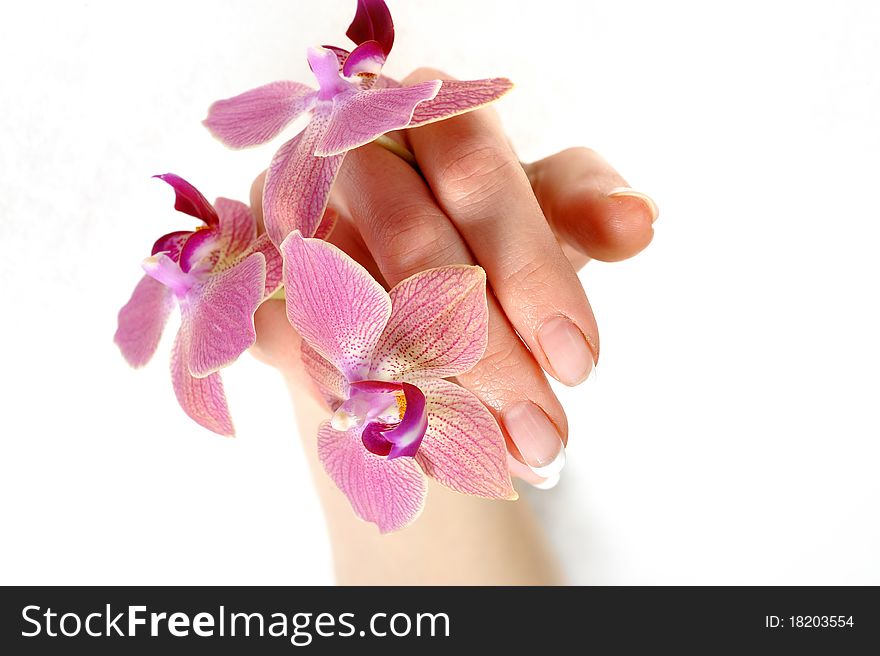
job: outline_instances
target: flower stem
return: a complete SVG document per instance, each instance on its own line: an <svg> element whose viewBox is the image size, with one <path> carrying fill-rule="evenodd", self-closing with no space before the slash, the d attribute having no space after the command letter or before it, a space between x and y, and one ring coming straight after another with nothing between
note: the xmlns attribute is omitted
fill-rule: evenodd
<svg viewBox="0 0 880 656"><path fill-rule="evenodd" d="M415 169L418 170L418 165L415 156L404 146L386 135L380 135L375 141L376 144L383 147L398 156L409 164Z"/></svg>

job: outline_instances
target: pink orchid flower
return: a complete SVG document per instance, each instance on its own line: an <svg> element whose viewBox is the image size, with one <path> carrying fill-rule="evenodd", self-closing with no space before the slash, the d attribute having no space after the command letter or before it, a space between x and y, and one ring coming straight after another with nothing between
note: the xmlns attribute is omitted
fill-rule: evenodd
<svg viewBox="0 0 880 656"><path fill-rule="evenodd" d="M308 60L319 86L318 91L293 81L274 82L212 104L204 123L213 135L229 147L242 148L264 143L272 139L303 112L312 111L311 120L304 130L280 147L271 162L264 187L263 207L267 231L274 243L279 244L295 228L310 238L315 234L327 204L331 186L347 151L368 143L390 131L427 124L470 111L496 100L512 88L512 83L504 78L469 81L430 81L403 87L380 73L394 42L393 21L384 0L358 0L357 13L346 34L358 45L352 52L334 46L308 49Z"/></svg>
<svg viewBox="0 0 880 656"><path fill-rule="evenodd" d="M171 310L176 303L181 309L181 325L174 344L171 359L172 383L179 403L189 416L204 427L222 435L234 434L219 370L230 364L255 342L254 313L260 304L280 288L283 264L280 253L265 234L258 236L256 220L247 205L233 200L219 197L213 207L195 187L173 173L156 176L173 186L176 196L175 209L199 219L204 223L194 230L173 232L158 239L143 264L146 274L137 285L129 301L119 312L115 341L130 366L141 367L149 361L156 349Z"/></svg>
<svg viewBox="0 0 880 656"><path fill-rule="evenodd" d="M335 414L319 428L318 445L320 461L362 519L376 523L382 533L402 528L419 516L426 493L426 474L454 491L495 499L516 499L507 468L505 440L494 418L472 393L445 379L469 371L483 356L488 335L485 271L475 266L446 266L418 273L386 292L358 263L329 243L293 232L282 244L288 319L301 335L304 365Z"/></svg>

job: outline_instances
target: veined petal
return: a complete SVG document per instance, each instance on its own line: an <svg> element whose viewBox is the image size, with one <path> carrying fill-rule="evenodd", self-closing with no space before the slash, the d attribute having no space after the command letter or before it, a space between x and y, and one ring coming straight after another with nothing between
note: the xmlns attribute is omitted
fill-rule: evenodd
<svg viewBox="0 0 880 656"><path fill-rule="evenodd" d="M316 143L315 154L319 156L332 156L363 145L390 131L406 127L411 121L415 109L418 104L435 97L442 84L439 80L420 83L408 87L372 89L337 95L333 101L333 108L329 123L323 135Z"/></svg>
<svg viewBox="0 0 880 656"><path fill-rule="evenodd" d="M283 268L283 262L281 254L277 247L272 243L267 234L263 233L257 237L243 253L239 257L239 261L243 260L255 253L262 253L265 259L266 269L264 295L264 299L268 298L278 291L282 284Z"/></svg>
<svg viewBox="0 0 880 656"><path fill-rule="evenodd" d="M419 386L424 393L427 401L428 426L416 457L426 473L445 486L462 493L496 499L517 499L517 494L512 486L507 464L507 451L504 437L493 416L471 392L448 381L437 379L419 380Z"/></svg>
<svg viewBox="0 0 880 656"><path fill-rule="evenodd" d="M391 52L394 40L394 26L390 12L384 0L358 0L356 14L346 34L356 45L372 39L380 43L386 56Z"/></svg>
<svg viewBox="0 0 880 656"><path fill-rule="evenodd" d="M323 45L322 48L332 51L336 55L338 63L338 69L340 74L341 74L346 60L350 53L348 50L336 46L328 45Z"/></svg>
<svg viewBox="0 0 880 656"><path fill-rule="evenodd" d="M234 430L227 404L220 374L215 373L203 378L192 377L186 364L186 354L189 350L187 343L188 336L182 327L176 338L171 357L171 372L174 391L179 403L188 416L207 429L224 436L234 436Z"/></svg>
<svg viewBox="0 0 880 656"><path fill-rule="evenodd" d="M338 213L330 207L326 208L322 219L313 236L317 239L326 240L332 233L335 227L339 217Z"/></svg>
<svg viewBox="0 0 880 656"><path fill-rule="evenodd" d="M182 178L172 173L152 176L164 181L173 187L176 195L175 204L175 209L201 220L209 226L215 226L220 222L214 209L204 196L192 185Z"/></svg>
<svg viewBox="0 0 880 656"><path fill-rule="evenodd" d="M505 78L494 78L485 80L463 81L443 81L442 86L434 98L419 104L415 109L408 127L414 127L449 118L453 116L471 111L495 101L513 88L513 83Z"/></svg>
<svg viewBox="0 0 880 656"><path fill-rule="evenodd" d="M424 475L414 459L405 457L390 460L370 453L362 443L359 430L341 432L333 430L328 421L319 428L318 441L318 453L324 468L339 488L348 498L356 514L366 521L375 523L382 533L401 529L416 519L423 507L427 489Z"/></svg>
<svg viewBox="0 0 880 656"><path fill-rule="evenodd" d="M310 237L314 235L322 219L329 197L330 189L344 157L344 153L330 157L315 157L315 145L326 128L330 103L326 102L324 108L316 110L311 122L304 131L283 145L274 156L266 177L263 199L264 218L267 232L277 246L294 230L298 230L304 235Z"/></svg>
<svg viewBox="0 0 880 656"><path fill-rule="evenodd" d="M140 280L127 303L118 313L118 326L114 339L127 362L133 367L141 367L149 361L157 347L170 312L174 305L174 298L170 289L158 281L147 275Z"/></svg>
<svg viewBox="0 0 880 656"><path fill-rule="evenodd" d="M348 56L343 63L342 73L344 77L350 77L360 75L366 75L378 77L380 74L386 58L381 46L377 41L366 41L358 45Z"/></svg>
<svg viewBox="0 0 880 656"><path fill-rule="evenodd" d="M253 316L264 297L266 264L262 253L254 253L235 266L210 276L204 284L193 287L182 305L183 324L188 334L188 352L184 353L191 375L198 377L204 377L233 362L243 352L254 344L256 337Z"/></svg>
<svg viewBox="0 0 880 656"><path fill-rule="evenodd" d="M301 343L301 356L305 369L312 379L328 406L333 410L344 401L346 393L346 380L342 373L332 364L311 347L304 339Z"/></svg>
<svg viewBox="0 0 880 656"><path fill-rule="evenodd" d="M209 109L207 118L203 122L213 135L230 148L243 148L264 143L278 135L285 127L302 113L310 109L315 102L316 92L308 86L292 81L278 81L248 91L234 97L214 102Z"/></svg>
<svg viewBox="0 0 880 656"><path fill-rule="evenodd" d="M455 265L431 269L414 275L398 284L389 292L392 302L392 314L373 354L370 376L391 380L402 380L409 376L451 377L469 371L482 357L488 340L488 313L486 297L486 277L482 267Z"/></svg>
<svg viewBox="0 0 880 656"><path fill-rule="evenodd" d="M220 197L215 202L215 206L219 219L219 243L221 251L220 262L235 260L245 252L255 239L257 235L257 226L255 217L248 206L238 201Z"/></svg>
<svg viewBox="0 0 880 656"><path fill-rule="evenodd" d="M304 239L299 232L293 232L280 247L284 258L284 281L288 319L306 342L344 374L349 381L361 380L369 368L372 352L391 314L391 300L379 283L375 281L363 267L335 246L317 239Z"/></svg>

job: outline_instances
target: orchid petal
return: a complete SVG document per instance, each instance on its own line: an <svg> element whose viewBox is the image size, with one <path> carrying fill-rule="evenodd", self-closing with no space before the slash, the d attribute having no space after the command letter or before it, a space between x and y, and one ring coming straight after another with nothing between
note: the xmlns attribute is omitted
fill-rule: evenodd
<svg viewBox="0 0 880 656"><path fill-rule="evenodd" d="M363 145L390 131L406 127L411 121L414 110L418 104L434 97L443 84L438 80L434 80L396 89L373 89L338 95L333 99L333 111L325 132L317 142L314 152L319 156L329 156L339 154Z"/></svg>
<svg viewBox="0 0 880 656"><path fill-rule="evenodd" d="M311 347L303 340L301 344L301 356L305 369L315 384L322 397L330 408L334 409L343 402L346 395L346 380L342 373L332 364Z"/></svg>
<svg viewBox="0 0 880 656"><path fill-rule="evenodd" d="M150 255L156 255L160 253L164 253L175 262L179 261L180 254L183 247L188 239L193 233L193 231L177 231L164 235L155 242Z"/></svg>
<svg viewBox="0 0 880 656"><path fill-rule="evenodd" d="M263 299L266 267L264 255L255 252L235 266L210 276L204 284L194 287L187 296L183 305L183 327L188 333L188 352L184 353L191 375L198 377L204 377L233 362L243 352L254 344L256 337L253 316Z"/></svg>
<svg viewBox="0 0 880 656"><path fill-rule="evenodd" d="M264 190L263 205L266 229L273 242L278 245L294 230L299 230L306 236L314 235L320 223L329 198L330 190L345 154L328 157L315 157L315 144L323 133L327 122L327 115L317 111L304 131L283 145L275 155L267 173Z"/></svg>
<svg viewBox="0 0 880 656"><path fill-rule="evenodd" d="M210 269L219 254L217 249L218 241L218 234L216 230L208 228L195 231L186 241L180 253L178 262L180 269L187 274L205 260L210 264L206 267L198 267Z"/></svg>
<svg viewBox="0 0 880 656"><path fill-rule="evenodd" d="M226 261L235 260L245 252L257 236L257 225L255 217L248 206L238 201L220 197L216 200L214 205L219 218L219 239L221 250L220 261Z"/></svg>
<svg viewBox="0 0 880 656"><path fill-rule="evenodd" d="M371 354L391 314L391 300L379 283L375 281L363 267L333 245L317 239L304 239L299 232L293 232L281 246L284 262L284 280L288 319L304 340L322 356L339 369L350 381L361 379L369 367Z"/></svg>
<svg viewBox="0 0 880 656"><path fill-rule="evenodd" d="M215 137L231 148L244 148L264 143L272 139L301 114L311 108L315 100L316 92L308 86L292 81L278 81L253 89L231 98L218 101L212 104L203 123Z"/></svg>
<svg viewBox="0 0 880 656"><path fill-rule="evenodd" d="M277 247L272 243L267 234L263 233L257 237L239 257L238 261L242 261L254 253L260 253L264 256L266 265L265 284L263 299L268 298L275 294L282 285L283 279L283 262L281 254Z"/></svg>
<svg viewBox="0 0 880 656"><path fill-rule="evenodd" d="M494 78L485 80L463 81L451 81L443 80L441 89L434 98L418 105L415 109L408 127L414 127L449 118L456 115L468 112L493 102L504 95L513 88L513 83L505 78Z"/></svg>
<svg viewBox="0 0 880 656"><path fill-rule="evenodd" d="M320 223L313 236L317 239L326 240L332 233L337 223L339 216L338 212L329 208L327 208Z"/></svg>
<svg viewBox="0 0 880 656"><path fill-rule="evenodd" d="M226 400L220 373L215 373L203 378L196 378L189 373L186 361L186 353L190 350L187 343L189 337L182 328L176 338L171 357L171 370L173 387L179 403L188 416L207 429L224 436L233 436L234 430Z"/></svg>
<svg viewBox="0 0 880 656"><path fill-rule="evenodd" d="M380 43L386 56L391 52L394 40L394 26L390 12L384 0L358 0L356 14L346 33L349 38L358 45L368 40L374 40Z"/></svg>
<svg viewBox="0 0 880 656"><path fill-rule="evenodd" d="M386 328L373 354L370 377L399 380L408 375L439 377L450 377L466 372L482 358L488 340L488 313L486 297L486 277L482 267L455 265L441 267L421 272L401 282L390 291L393 309Z"/></svg>
<svg viewBox="0 0 880 656"><path fill-rule="evenodd" d="M184 179L172 173L152 176L166 182L174 188L176 197L175 202L175 209L201 220L209 226L216 226L219 220L213 207L198 190Z"/></svg>
<svg viewBox="0 0 880 656"><path fill-rule="evenodd" d="M416 457L426 473L445 486L462 493L496 499L514 499L518 496L512 486L507 464L507 451L504 437L496 421L489 411L471 392L448 381L437 379L425 379L418 382L427 400L428 427Z"/></svg>
<svg viewBox="0 0 880 656"><path fill-rule="evenodd" d="M318 441L319 457L326 471L349 500L356 514L366 521L376 523L381 533L385 533L403 528L417 518L423 507L427 489L424 475L414 459L404 457L391 460L371 453L365 449L362 443L359 430L341 432L333 430L328 421L319 428Z"/></svg>
<svg viewBox="0 0 880 656"><path fill-rule="evenodd" d="M350 77L358 75L362 75L379 76L384 65L385 61L385 55L380 44L375 41L366 41L355 48L346 59L341 72L344 77Z"/></svg>
<svg viewBox="0 0 880 656"><path fill-rule="evenodd" d="M156 350L169 315L174 305L172 293L165 285L149 276L143 276L136 286L129 300L118 314L118 327L113 340L119 347L123 356L132 367L141 367L148 362Z"/></svg>

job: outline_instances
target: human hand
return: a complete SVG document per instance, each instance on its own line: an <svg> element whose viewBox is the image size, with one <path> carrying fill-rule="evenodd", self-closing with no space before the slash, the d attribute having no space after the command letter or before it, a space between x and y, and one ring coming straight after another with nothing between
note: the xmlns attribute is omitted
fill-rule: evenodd
<svg viewBox="0 0 880 656"><path fill-rule="evenodd" d="M479 364L457 381L477 395L496 417L507 439L511 472L537 485L553 484L563 463L568 436L567 418L543 372L570 386L587 378L600 352L596 321L576 273L590 259L614 261L634 256L651 242L657 209L648 197L628 189L625 180L596 153L582 148L567 150L529 165L519 163L493 110L486 108L440 122L388 135L413 153L419 170L375 142L352 151L346 157L332 191L328 211L338 214L337 225L329 239L366 267L387 288L420 271L448 264L480 264L488 276L489 340L485 355ZM266 302L256 315L258 357L290 373L299 367L297 336L286 320L283 302ZM421 68L402 82L406 85L432 79L451 79L436 71ZM251 198L254 211L260 217L264 175L254 182Z"/></svg>

